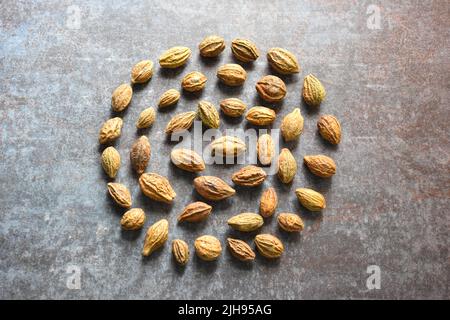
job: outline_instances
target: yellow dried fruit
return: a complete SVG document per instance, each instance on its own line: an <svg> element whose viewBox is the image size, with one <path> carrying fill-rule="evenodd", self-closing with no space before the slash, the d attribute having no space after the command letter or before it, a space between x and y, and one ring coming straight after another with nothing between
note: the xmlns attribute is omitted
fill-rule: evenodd
<svg viewBox="0 0 450 320"><path fill-rule="evenodd" d="M151 150L150 142L146 136L142 136L134 142L131 148L130 155L130 162L135 171L140 175L144 172L147 167L149 160L150 160Z"/></svg>
<svg viewBox="0 0 450 320"><path fill-rule="evenodd" d="M287 50L282 48L271 48L267 54L267 58L272 68L276 71L282 74L294 74L300 72L300 67L297 59L294 54Z"/></svg>
<svg viewBox="0 0 450 320"><path fill-rule="evenodd" d="M297 170L297 165L296 161L291 152L287 148L283 148L279 156L278 161L278 176L282 183L288 184L289 183L293 180L296 174Z"/></svg>
<svg viewBox="0 0 450 320"><path fill-rule="evenodd" d="M203 39L203 40L199 45L199 47L200 55L204 57L215 57L219 55L225 48L225 42L223 38L222 37L213 35L214 36L209 36Z"/></svg>
<svg viewBox="0 0 450 320"><path fill-rule="evenodd" d="M174 165L183 170L191 172L199 172L205 170L205 164L202 158L199 154L194 151L189 149L180 148L172 150L171 155L171 160Z"/></svg>
<svg viewBox="0 0 450 320"><path fill-rule="evenodd" d="M153 62L150 60L143 60L138 63L132 68L131 75L131 81L133 84L138 83L138 84L143 83L145 83L150 80L153 74Z"/></svg>
<svg viewBox="0 0 450 320"><path fill-rule="evenodd" d="M226 157L233 156L237 156L241 154L246 151L246 146L244 142L240 139L236 137L232 136L222 136L222 137L215 139L209 146L213 155L216 155Z"/></svg>
<svg viewBox="0 0 450 320"><path fill-rule="evenodd" d="M241 213L230 218L227 223L231 227L236 230L244 232L249 232L254 231L260 228L264 223L264 221L261 215L254 213Z"/></svg>
<svg viewBox="0 0 450 320"><path fill-rule="evenodd" d="M311 189L303 188L298 188L295 192L297 197L299 201L302 205L303 206L310 211L319 211L326 208L326 202L324 196L318 192L315 191Z"/></svg>
<svg viewBox="0 0 450 320"><path fill-rule="evenodd" d="M232 41L231 48L233 54L235 58L243 62L248 62L255 61L259 56L259 51L254 43L248 40L244 39L237 38Z"/></svg>
<svg viewBox="0 0 450 320"><path fill-rule="evenodd" d="M287 90L285 83L279 78L272 75L268 75L261 78L257 83L255 87L261 98L269 102L280 102L286 96Z"/></svg>
<svg viewBox="0 0 450 320"><path fill-rule="evenodd" d="M102 166L106 174L111 178L115 178L120 167L121 159L119 152L113 147L108 147L103 151L102 156Z"/></svg>
<svg viewBox="0 0 450 320"><path fill-rule="evenodd" d="M226 64L224 65L219 67L217 71L217 77L225 84L231 86L237 86L242 85L245 81L247 77L247 73L246 72L240 65L236 64Z"/></svg>
<svg viewBox="0 0 450 320"><path fill-rule="evenodd" d="M273 140L270 134L263 134L258 138L257 145L257 154L259 162L264 166L269 165L271 164L274 154L274 148L275 148Z"/></svg>
<svg viewBox="0 0 450 320"><path fill-rule="evenodd" d="M270 188L266 189L261 196L260 201L260 214L265 218L267 218L273 215L275 211L278 204L278 198L276 192L274 188L270 187Z"/></svg>
<svg viewBox="0 0 450 320"><path fill-rule="evenodd" d="M303 87L303 93L302 91L303 98L306 103L311 106L319 106L324 99L325 99L326 93L325 89L321 82L314 75L310 74L311 75L306 76L304 80Z"/></svg>
<svg viewBox="0 0 450 320"><path fill-rule="evenodd" d="M108 183L107 185L109 193L112 199L120 206L126 208L130 208L132 204L131 195L128 189L125 185L118 183Z"/></svg>
<svg viewBox="0 0 450 320"><path fill-rule="evenodd" d="M331 115L324 115L322 116L321 116L317 123L318 129L320 134L324 139L332 144L336 145L340 143L341 137L341 127L339 122L336 117L335 117Z"/></svg>
<svg viewBox="0 0 450 320"><path fill-rule="evenodd" d="M278 223L280 227L284 230L288 232L299 232L303 230L304 229L304 225L303 221L298 215L291 213L280 213L278 216Z"/></svg>
<svg viewBox="0 0 450 320"><path fill-rule="evenodd" d="M136 123L136 127L139 129L142 129L150 127L154 122L156 117L156 112L154 108L150 107L151 108L144 109L140 114L138 119Z"/></svg>
<svg viewBox="0 0 450 320"><path fill-rule="evenodd" d="M175 89L169 89L161 95L159 99L158 106L160 108L164 108L172 105L178 102L180 98L180 92Z"/></svg>
<svg viewBox="0 0 450 320"><path fill-rule="evenodd" d="M276 115L275 111L269 108L260 106L257 106L250 108L248 112L247 111L246 119L251 123L255 125L263 126L272 124L276 117Z"/></svg>
<svg viewBox="0 0 450 320"><path fill-rule="evenodd" d="M220 107L223 113L231 117L240 117L245 111L247 107L245 103L241 100L236 98L227 98L229 99L225 99L220 102Z"/></svg>
<svg viewBox="0 0 450 320"><path fill-rule="evenodd" d="M159 58L159 63L162 68L176 68L181 66L185 64L191 55L191 51L190 49L186 47L177 46L169 49L162 54Z"/></svg>
<svg viewBox="0 0 450 320"><path fill-rule="evenodd" d="M298 138L301 134L303 130L304 120L299 108L295 108L292 112L286 115L283 119L280 127L282 135L285 141L289 142Z"/></svg>
<svg viewBox="0 0 450 320"><path fill-rule="evenodd" d="M172 251L174 258L178 264L182 265L182 266L186 265L189 259L189 248L186 242L182 240L178 239L174 239L172 243Z"/></svg>
<svg viewBox="0 0 450 320"><path fill-rule="evenodd" d="M156 250L160 248L167 241L168 237L169 225L167 219L162 219L157 222L148 228L144 242L144 245L142 253L143 256L148 256Z"/></svg>
<svg viewBox="0 0 450 320"><path fill-rule="evenodd" d="M197 201L186 206L178 217L178 221L180 222L184 221L193 222L198 222L206 220L209 216L212 210L212 206L209 205L203 202Z"/></svg>
<svg viewBox="0 0 450 320"><path fill-rule="evenodd" d="M142 209L138 208L134 208L129 210L122 216L120 223L123 229L128 230L137 230L142 228L145 222L146 217L144 212Z"/></svg>
<svg viewBox="0 0 450 320"><path fill-rule="evenodd" d="M184 76L182 80L182 88L187 91L190 92L196 92L202 90L205 86L207 81L207 77L203 74L201 72L195 71L191 72Z"/></svg>
<svg viewBox="0 0 450 320"><path fill-rule="evenodd" d="M335 174L336 170L336 166L335 162L331 158L324 155L313 155L309 156L305 156L304 161L306 165L312 173L320 177L325 178L330 177Z"/></svg>
<svg viewBox="0 0 450 320"><path fill-rule="evenodd" d="M246 186L250 187L257 186L263 183L267 176L266 172L262 168L252 165L244 167L239 170L232 175L232 181L236 184L242 186Z"/></svg>
<svg viewBox="0 0 450 320"><path fill-rule="evenodd" d="M194 244L197 256L201 259L207 261L211 261L215 260L221 255L222 249L220 241L216 238L207 234L196 239Z"/></svg>
<svg viewBox="0 0 450 320"><path fill-rule="evenodd" d="M260 234L255 237L255 243L256 247L261 255L267 258L279 258L282 254L284 250L284 247L281 241L276 237L272 235L268 234Z"/></svg>
<svg viewBox="0 0 450 320"><path fill-rule="evenodd" d="M207 199L216 201L225 199L230 197L234 195L236 191L220 178L212 176L201 176L194 179L194 186L197 192L203 197Z"/></svg>
<svg viewBox="0 0 450 320"><path fill-rule="evenodd" d="M140 176L139 180L139 184L142 192L148 197L154 200L167 203L171 203L176 196L175 192L170 184L168 179L158 174L154 173L145 173Z"/></svg>
<svg viewBox="0 0 450 320"><path fill-rule="evenodd" d="M113 111L120 112L127 108L131 102L133 91L130 85L128 84L122 84L113 91L111 103Z"/></svg>
<svg viewBox="0 0 450 320"><path fill-rule="evenodd" d="M99 133L99 140L100 144L104 144L112 142L118 138L120 136L123 123L122 119L118 117L116 117L106 121L102 126Z"/></svg>
<svg viewBox="0 0 450 320"><path fill-rule="evenodd" d="M203 100L198 103L198 113L200 118L205 125L211 128L219 128L220 122L220 117L218 112L215 106L211 103L207 101Z"/></svg>
<svg viewBox="0 0 450 320"><path fill-rule="evenodd" d="M255 259L255 254L248 244L241 240L229 238L227 239L228 245L228 247L232 255L238 259L242 261L251 261Z"/></svg>
<svg viewBox="0 0 450 320"><path fill-rule="evenodd" d="M184 130L188 130L192 125L194 121L197 114L195 111L189 111L191 112L186 112L175 115L169 122L167 125L165 130L166 134L169 134L179 132Z"/></svg>

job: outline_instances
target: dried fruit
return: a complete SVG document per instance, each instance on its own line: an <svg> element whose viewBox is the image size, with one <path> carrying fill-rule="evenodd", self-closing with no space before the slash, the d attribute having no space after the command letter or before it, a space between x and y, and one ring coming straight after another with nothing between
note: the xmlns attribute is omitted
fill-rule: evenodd
<svg viewBox="0 0 450 320"><path fill-rule="evenodd" d="M213 35L214 36L209 36L203 39L203 40L199 45L199 47L200 55L204 57L215 57L219 55L225 48L225 42L223 38L222 37Z"/></svg>
<svg viewBox="0 0 450 320"><path fill-rule="evenodd" d="M120 206L126 208L130 208L132 204L131 195L128 189L125 185L118 183L108 183L107 185L109 193L113 200Z"/></svg>
<svg viewBox="0 0 450 320"><path fill-rule="evenodd" d="M245 103L239 99L235 98L227 98L229 99L225 99L220 102L220 107L223 113L231 117L240 117L245 111L247 107Z"/></svg>
<svg viewBox="0 0 450 320"><path fill-rule="evenodd" d="M207 261L211 261L215 260L220 256L222 249L220 242L217 238L209 235L205 235L196 239L194 244L197 256L201 259Z"/></svg>
<svg viewBox="0 0 450 320"><path fill-rule="evenodd" d="M225 84L231 86L237 86L242 85L245 81L247 77L247 73L246 72L240 65L236 64L226 64L218 68L217 73L217 77Z"/></svg>
<svg viewBox="0 0 450 320"><path fill-rule="evenodd" d="M128 84L122 84L113 91L111 103L113 111L120 112L127 108L131 101L133 92L131 86Z"/></svg>
<svg viewBox="0 0 450 320"><path fill-rule="evenodd" d="M149 256L153 252L159 248L167 241L168 237L168 231L169 225L167 219L162 219L157 222L148 228L144 242L144 245L142 253L143 256Z"/></svg>
<svg viewBox="0 0 450 320"><path fill-rule="evenodd" d="M231 48L232 52L236 59L237 59L243 62L248 62L255 61L259 56L259 51L254 43L250 41L245 39L241 39L237 38L232 41Z"/></svg>
<svg viewBox="0 0 450 320"><path fill-rule="evenodd" d="M215 200L215 201L224 199L232 196L235 194L235 190L232 188L225 182L221 179L217 177L211 176L201 176L194 179L194 186L197 192L203 197L209 200Z"/></svg>
<svg viewBox="0 0 450 320"><path fill-rule="evenodd" d="M321 116L317 123L318 129L321 136L330 143L335 145L340 143L341 137L341 127L339 122L336 117L335 117L331 115L325 115Z"/></svg>
<svg viewBox="0 0 450 320"><path fill-rule="evenodd" d="M269 102L279 102L285 98L287 91L285 83L279 78L272 75L268 75L261 78L257 83L255 87L261 98Z"/></svg>
<svg viewBox="0 0 450 320"><path fill-rule="evenodd" d="M268 125L272 124L276 117L275 111L269 108L260 106L255 106L250 109L247 113L246 118L252 124L261 126Z"/></svg>
<svg viewBox="0 0 450 320"><path fill-rule="evenodd" d="M153 62L150 60L143 60L138 63L132 68L131 75L131 81L133 84L138 83L144 83L150 80L153 74Z"/></svg>
<svg viewBox="0 0 450 320"><path fill-rule="evenodd" d="M193 222L199 222L207 219L209 216L212 210L212 206L209 205L203 202L197 201L186 206L178 217L178 221L180 222L184 221Z"/></svg>
<svg viewBox="0 0 450 320"><path fill-rule="evenodd" d="M291 213L280 213L278 216L278 223L280 227L284 230L288 232L298 232L303 230L304 228L304 224L302 220L298 215Z"/></svg>
<svg viewBox="0 0 450 320"><path fill-rule="evenodd" d="M281 256L284 250L284 247L281 241L276 237L272 235L268 234L260 234L255 237L255 244L260 254L267 258L277 258Z"/></svg>
<svg viewBox="0 0 450 320"><path fill-rule="evenodd" d="M206 76L198 71L194 71L187 74L182 80L182 88L187 91L190 92L196 92L201 90L205 87L207 80Z"/></svg>
<svg viewBox="0 0 450 320"><path fill-rule="evenodd" d="M335 162L331 158L324 155L313 155L309 156L305 156L304 161L307 166L312 173L320 177L326 178L330 177L335 174L336 170L336 166Z"/></svg>
<svg viewBox="0 0 450 320"><path fill-rule="evenodd" d="M189 149L180 148L172 150L171 155L171 160L174 165L183 170L191 172L199 172L205 170L205 164L201 156L194 151Z"/></svg>
<svg viewBox="0 0 450 320"><path fill-rule="evenodd" d="M294 74L300 72L300 67L296 57L289 51L285 49L281 48L271 48L267 54L267 58L272 68L276 71L282 74Z"/></svg>
<svg viewBox="0 0 450 320"><path fill-rule="evenodd" d="M174 258L177 262L179 264L183 266L186 265L189 259L189 248L186 242L182 240L178 239L174 239L172 243L172 251Z"/></svg>
<svg viewBox="0 0 450 320"><path fill-rule="evenodd" d="M148 163L150 159L151 151L151 147L148 139L146 136L142 136L134 142L131 148L130 155L130 162L135 171L140 175L144 172L147 167Z"/></svg>
<svg viewBox="0 0 450 320"><path fill-rule="evenodd" d="M235 184L243 186L248 186L250 187L257 186L263 183L267 176L266 172L262 168L252 165L244 167L239 170L232 175L232 180Z"/></svg>
<svg viewBox="0 0 450 320"><path fill-rule="evenodd" d="M137 230L142 228L145 222L146 217L144 212L142 209L138 208L134 208L129 210L122 216L120 223L123 229L128 230Z"/></svg>
<svg viewBox="0 0 450 320"><path fill-rule="evenodd" d="M215 139L209 146L213 155L216 155L226 157L233 156L237 156L241 154L246 151L246 146L244 142L240 139L236 137L232 136L222 136L222 137Z"/></svg>
<svg viewBox="0 0 450 320"><path fill-rule="evenodd" d="M123 123L122 119L118 117L116 117L106 121L102 126L99 133L99 140L100 144L104 144L109 143L115 140L120 136Z"/></svg>
<svg viewBox="0 0 450 320"><path fill-rule="evenodd" d="M161 95L159 99L158 106L160 108L164 108L172 105L178 102L180 98L180 92L175 89L169 89Z"/></svg>
<svg viewBox="0 0 450 320"><path fill-rule="evenodd" d="M304 121L299 108L295 108L292 112L286 115L283 119L280 127L282 135L285 141L289 142L296 139L302 134Z"/></svg>
<svg viewBox="0 0 450 320"><path fill-rule="evenodd" d="M151 107L146 109L141 112L138 119L136 123L136 127L139 129L142 129L150 127L154 122L156 117L156 113L155 108Z"/></svg>
<svg viewBox="0 0 450 320"><path fill-rule="evenodd" d="M270 134L263 134L258 138L257 145L257 155L260 163L265 166L266 165L270 165L272 161L274 154L274 148L275 148L273 140Z"/></svg>
<svg viewBox="0 0 450 320"><path fill-rule="evenodd" d="M264 221L261 215L254 213L241 213L230 218L227 223L231 227L236 230L244 232L249 232L254 231L260 228L264 223Z"/></svg>
<svg viewBox="0 0 450 320"><path fill-rule="evenodd" d="M283 183L287 184L291 182L294 178L296 174L297 170L297 165L296 161L291 152L287 148L283 148L279 156L278 161L278 176Z"/></svg>
<svg viewBox="0 0 450 320"><path fill-rule="evenodd" d="M169 134L182 131L184 130L188 130L192 125L194 121L197 114L196 112L192 111L188 112L186 112L175 115L169 122L167 125L165 130L166 134Z"/></svg>
<svg viewBox="0 0 450 320"><path fill-rule="evenodd" d="M319 106L326 96L326 92L324 87L320 81L314 75L310 74L310 75L306 76L304 80L303 87L303 93L302 91L303 98L306 103L311 106Z"/></svg>
<svg viewBox="0 0 450 320"><path fill-rule="evenodd" d="M215 106L211 103L207 101L203 100L198 103L198 113L200 118L205 125L211 128L219 128L220 123L220 119L219 114Z"/></svg>
<svg viewBox="0 0 450 320"><path fill-rule="evenodd" d="M102 166L106 174L111 178L115 178L120 167L121 159L119 152L113 147L108 147L103 151L102 156Z"/></svg>
<svg viewBox="0 0 450 320"><path fill-rule="evenodd" d="M171 203L175 197L176 194L169 182L168 179L155 173L145 173L140 176L139 181L140 187L142 192L148 197L154 200L167 203Z"/></svg>
<svg viewBox="0 0 450 320"><path fill-rule="evenodd" d="M298 188L295 192L297 197L299 201L302 205L303 206L310 211L319 211L325 208L326 208L326 202L324 196L318 192L315 191L311 189L303 188Z"/></svg>
<svg viewBox="0 0 450 320"><path fill-rule="evenodd" d="M185 64L191 55L191 51L189 48L185 47L177 46L178 47L173 47L164 52L159 58L159 63L162 68L176 68L181 66Z"/></svg>
<svg viewBox="0 0 450 320"><path fill-rule="evenodd" d="M255 259L255 254L254 252L247 243L241 240L229 238L227 239L228 245L228 247L232 255L238 259L242 261L251 261Z"/></svg>
<svg viewBox="0 0 450 320"><path fill-rule="evenodd" d="M261 196L260 201L260 214L265 218L272 216L275 211L278 204L278 198L276 192L274 188L270 187L271 188L266 189Z"/></svg>

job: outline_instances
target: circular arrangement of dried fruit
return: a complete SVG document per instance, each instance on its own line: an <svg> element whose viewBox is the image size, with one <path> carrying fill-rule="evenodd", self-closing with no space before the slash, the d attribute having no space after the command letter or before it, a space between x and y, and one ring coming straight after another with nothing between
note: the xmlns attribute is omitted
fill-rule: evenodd
<svg viewBox="0 0 450 320"><path fill-rule="evenodd" d="M130 162L138 177L141 192L152 200L167 203L172 203L177 195L167 178L156 173L146 172L151 156L150 140L144 135L134 141L130 151ZM288 148L282 148L280 154L276 156L272 135L265 133L258 138L256 148L258 160L262 167L270 165L275 161L279 180L285 184L291 184L297 173L297 161ZM278 197L274 186L263 190L259 203L259 213L246 212L230 217L227 222L230 227L241 232L256 232L263 226L266 219L274 215L278 206ZM104 122L99 133L99 143L108 146L102 151L101 164L106 174L111 180L115 178L121 165L121 155L111 144L121 135L123 121L121 117L114 117ZM198 102L197 110L178 113L166 124L165 133L170 134L190 129L197 116L207 128L219 128L221 123L218 110L213 103L203 100ZM149 82L154 73L154 63L150 60L142 60L131 68L130 84L121 84L112 92L111 107L116 112L122 112L130 105L133 94L132 85ZM248 122L256 126L272 125L277 116L273 109L263 106L254 106L247 110L247 105L239 98L229 98L220 101L220 109L225 116L237 118L244 115ZM138 230L144 226L146 219L145 211L140 208L132 208L132 199L130 191L125 185L115 182L108 182L107 188L112 200L127 210L119 221L124 230ZM208 201L220 201L235 195L236 190L221 178L215 176L201 175L193 179L193 186L199 195ZM267 52L267 59L271 69L281 76L299 73L301 69L297 57L287 49L274 47ZM272 103L282 101L287 93L287 86L279 76L265 75L256 82L255 88L262 100ZM147 256L164 245L169 237L169 223L165 218L151 225L146 232L142 255ZM172 163L180 169L194 173L201 172L206 168L203 158L193 150L174 148L170 156ZM245 142L235 136L223 136L212 141L209 146L213 156L239 156L247 150ZM280 130L284 141L288 142L298 140L304 129L304 119L299 108L295 108L281 120ZM254 187L264 184L267 174L263 168L255 165L248 165L235 172L231 177L232 182L237 186ZM309 74L304 78L302 92L303 102L312 107L318 107L326 97L325 87L316 76ZM215 260L221 255L222 247L220 240L210 234L196 238L194 244L195 252L200 259L207 261ZM336 165L332 158L321 154L304 156L304 163L311 173L322 178L328 178L336 173ZM226 86L241 86L247 81L247 72L241 64L229 63L217 68L217 79ZM270 259L279 258L285 250L281 240L270 234L257 234L254 240L255 247L262 256ZM178 217L178 223L195 223L209 219L214 206L198 201L186 205ZM250 63L260 58L260 51L251 40L236 38L231 43L231 52L238 63ZM334 115L322 115L316 124L321 137L335 146L341 142L341 125ZM159 58L159 67L173 69L185 65L192 53L188 47L177 46L166 50ZM306 209L313 212L322 211L326 206L325 197L317 191L307 188L296 188L295 194L300 204ZM198 47L201 56L207 58L216 57L224 51L226 44L222 37L213 35L203 39ZM227 243L231 255L242 261L253 261L256 256L254 251L244 240L228 238ZM300 215L283 212L277 215L278 227L285 232L301 232L305 226ZM204 90L208 78L201 72L193 71L186 74L181 81L183 91L194 92ZM187 265L190 255L189 246L183 239L173 239L172 252L175 261L181 265ZM142 110L136 122L136 129L149 128L156 120L156 110L152 107ZM180 100L180 92L172 88L161 94L157 103L159 109L168 108Z"/></svg>

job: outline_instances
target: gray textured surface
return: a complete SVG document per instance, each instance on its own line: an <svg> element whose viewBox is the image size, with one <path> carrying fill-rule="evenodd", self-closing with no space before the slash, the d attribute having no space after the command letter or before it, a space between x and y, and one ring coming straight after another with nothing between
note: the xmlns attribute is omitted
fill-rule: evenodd
<svg viewBox="0 0 450 320"><path fill-rule="evenodd" d="M367 28L369 1L235 1L231 3L196 1L158 1L1 1L0 9L0 298L161 298L267 298L271 299L332 298L449 298L449 120L449 5L447 1L375 1L381 10L380 30ZM131 187L134 205L144 208L148 214L147 226L163 216L170 220L170 240L183 237L193 249L193 239L202 234L216 234L224 243L229 231L225 221L236 212L256 210L261 189L249 192L240 189L234 198L216 205L212 216L206 223L191 227L176 225L176 217L185 204L198 197L192 190L192 175L183 174L169 163L168 155L173 145L165 140L163 128L173 114L196 107L197 98L184 95L175 109L157 115L158 122L147 132L154 150L149 171L158 171L170 178L178 195L173 206L160 205L144 198L129 167L128 151L137 134L133 124L142 108L155 104L158 96L166 89L179 86L182 75L191 70L200 70L209 77L208 84L201 97L217 104L222 98L238 95L250 105L257 102L253 85L259 77L269 72L264 54L272 45L284 47L298 54L302 67L302 74L287 79L288 93L274 127L278 127L282 115L299 105L305 117L305 131L297 145L290 145L299 162L304 154L324 153L334 157L338 166L337 175L326 181L312 177L302 164L292 186L281 186L275 177L268 178L264 186L275 185L279 191L280 202L279 211L299 212L308 227L301 235L286 235L278 230L274 218L262 230L280 235L287 251L279 261L271 262L259 258L249 266L236 262L226 250L217 263L204 263L193 257L185 269L177 268L172 261L168 245L148 259L142 259L140 253L145 232L131 233L121 231L119 221L122 210L113 205L106 193L106 180L99 163L98 129L110 115L110 94L118 84L128 81L130 67L144 57L156 61L161 52L174 45L184 45L194 49L193 57L185 68L173 73L157 70L151 83L136 90L131 107L124 115L124 132L116 144L124 160L117 180ZM249 77L243 88L230 91L216 83L215 72L218 65L233 60L228 47L217 61L209 62L199 59L196 47L204 36L215 33L224 36L227 42L238 36L254 39L264 55L252 66L248 67ZM300 103L300 89L303 77L311 71L321 79L329 92L326 101L316 113ZM319 114L332 113L342 121L343 142L333 149L321 141L314 127ZM324 192L329 207L319 216L308 214L297 204L293 191L298 186L309 186ZM381 290L367 290L367 267L373 264L381 267ZM71 290L66 286L69 266L77 266L81 272L81 290ZM237 167L208 166L206 173L229 176ZM231 123L224 120L222 124L232 127L244 126L245 121ZM79 8L80 27L73 18Z"/></svg>

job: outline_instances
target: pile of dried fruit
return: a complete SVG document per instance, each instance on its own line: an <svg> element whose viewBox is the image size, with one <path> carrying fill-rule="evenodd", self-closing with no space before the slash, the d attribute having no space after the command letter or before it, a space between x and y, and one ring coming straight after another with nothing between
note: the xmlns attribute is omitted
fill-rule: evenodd
<svg viewBox="0 0 450 320"><path fill-rule="evenodd" d="M144 195L156 201L171 203L177 196L168 179L156 173L145 173L151 154L150 142L146 136L142 136L131 146L130 161L139 178L140 188ZM283 148L276 159L274 153L274 143L270 134L263 134L257 140L257 156L261 165L269 165L276 160L278 177L283 184L291 183L297 172L297 163L289 149ZM278 205L277 194L274 188L270 187L263 192L260 200L259 213L242 213L228 219L229 227L242 232L257 231L264 223L264 219L273 215ZM220 118L217 108L209 101L199 101L198 110L177 114L168 123L165 130L167 134L189 129L197 116L207 128L220 128ZM127 209L120 222L124 230L136 230L144 227L145 213L141 208L132 208L131 195L127 187L119 183L108 183L107 187L112 199L120 206ZM199 176L192 181L197 193L207 200L219 201L232 196L237 192L222 179L214 176ZM271 48L266 55L272 69L283 75L299 73L301 68L295 55L283 48ZM282 79L273 75L266 75L257 81L255 88L261 98L268 102L279 102L286 96L287 88ZM169 223L165 218L148 227L142 253L146 257L167 242ZM180 169L192 172L202 172L206 167L201 156L192 150L178 148L171 151L171 161ZM267 175L263 168L249 164L234 173L230 179L237 185L251 187L262 185ZM216 260L223 250L220 241L215 236L205 235L196 239L194 245L197 256L206 261ZM213 154L227 156L232 155L236 156L246 151L246 144L237 137L224 136L211 142L210 147ZM304 101L312 107L318 107L327 95L322 84L313 74L304 78L302 94ZM304 120L298 107L283 118L280 129L283 138L286 142L298 139L302 132ZM306 155L303 160L312 173L320 177L327 178L335 174L336 166L334 160L324 155ZM284 246L278 238L269 234L258 234L254 240L256 248L261 255L267 258L279 258L284 250ZM226 64L218 68L216 77L227 86L240 86L247 80L247 73L240 64ZM331 144L339 144L341 137L340 122L333 115L323 115L318 121L317 125L320 135ZM159 59L160 68L177 68L185 64L192 54L188 47L173 47L162 54ZM213 208L209 204L199 201L187 205L178 217L179 223L203 221L209 217ZM253 42L243 39L234 39L231 44L231 50L235 58L243 63L255 61L261 53ZM320 211L326 207L325 196L311 189L299 188L294 192L302 206L311 211ZM276 117L275 110L262 106L255 106L248 110L245 117L252 125L263 126L272 124ZM100 129L99 144L109 144L120 136L123 123L122 118L117 117L107 120ZM111 104L113 111L120 112L125 110L131 102L133 90L129 84L122 84L113 91ZM121 164L121 156L114 147L108 146L102 153L102 165L109 178L115 178ZM216 57L226 48L224 39L217 36L208 36L199 44L199 52L204 57ZM233 256L242 261L252 261L256 254L247 243L241 240L228 238L228 246ZM136 64L131 71L131 84L148 82L153 74L153 61L145 60ZM287 232L300 232L305 227L302 219L295 213L280 213L277 218L280 228ZM247 111L247 105L237 98L229 98L220 102L220 108L225 115L231 117L240 117ZM201 91L208 81L204 74L194 71L183 77L181 87L188 92ZM180 265L185 265L189 259L189 246L185 241L177 239L172 242L173 256ZM164 108L177 103L181 94L175 89L170 89L161 95L157 108ZM155 120L156 112L152 107L142 111L136 123L138 129L150 127Z"/></svg>

